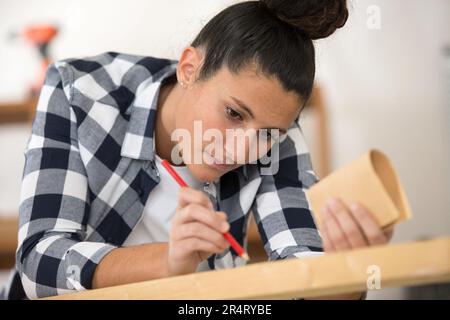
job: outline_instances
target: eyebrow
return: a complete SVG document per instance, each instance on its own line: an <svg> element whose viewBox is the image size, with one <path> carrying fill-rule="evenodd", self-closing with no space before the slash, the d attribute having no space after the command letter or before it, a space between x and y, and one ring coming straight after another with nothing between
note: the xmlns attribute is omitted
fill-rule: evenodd
<svg viewBox="0 0 450 320"><path fill-rule="evenodd" d="M235 103L241 107L243 109L249 114L251 118L254 118L254 116L250 108L243 102L237 98L236 98L232 96L231 95L231 99L233 99ZM276 129L280 130L281 133L284 134L288 131L287 130L280 128L271 127L267 128L264 128L268 130L272 129Z"/></svg>

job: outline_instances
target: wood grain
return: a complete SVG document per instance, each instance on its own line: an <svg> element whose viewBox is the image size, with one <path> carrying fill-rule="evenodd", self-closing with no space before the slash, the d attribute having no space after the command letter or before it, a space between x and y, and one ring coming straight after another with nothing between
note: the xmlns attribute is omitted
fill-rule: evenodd
<svg viewBox="0 0 450 320"><path fill-rule="evenodd" d="M318 297L334 294L355 292L367 290L368 272L372 266L378 267L381 272L381 288L444 282L450 282L450 237L439 239L376 247L325 255L320 257L267 262L258 263L238 268L206 272L100 289L53 297L50 299L282 299L298 297Z"/></svg>

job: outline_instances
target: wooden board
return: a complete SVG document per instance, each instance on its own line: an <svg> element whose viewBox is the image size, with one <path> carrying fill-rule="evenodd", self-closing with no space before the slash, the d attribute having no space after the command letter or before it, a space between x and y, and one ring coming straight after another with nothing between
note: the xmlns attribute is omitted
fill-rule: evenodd
<svg viewBox="0 0 450 320"><path fill-rule="evenodd" d="M381 288L445 282L450 282L450 237L439 239L376 247L325 255L320 257L267 262L258 263L238 268L197 273L181 276L75 293L50 298L54 299L276 299L323 296L333 294L354 292L367 290L367 281L372 274L367 272L373 266L378 267L381 273Z"/></svg>
<svg viewBox="0 0 450 320"><path fill-rule="evenodd" d="M9 269L14 266L15 258L15 253L17 245L18 231L18 218L10 216L12 217L0 217L0 269Z"/></svg>
<svg viewBox="0 0 450 320"><path fill-rule="evenodd" d="M0 217L0 253L5 254L15 253L17 245L18 231L18 219L15 217Z"/></svg>
<svg viewBox="0 0 450 320"><path fill-rule="evenodd" d="M4 102L0 102L0 124L12 123L21 122L31 123L35 113L36 106L38 101L37 97L31 98L21 102L9 102L11 103Z"/></svg>

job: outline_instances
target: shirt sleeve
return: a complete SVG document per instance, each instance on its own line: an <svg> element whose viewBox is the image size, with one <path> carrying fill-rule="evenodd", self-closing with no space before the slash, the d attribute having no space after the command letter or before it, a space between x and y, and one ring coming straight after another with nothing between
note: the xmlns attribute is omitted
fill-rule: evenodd
<svg viewBox="0 0 450 320"><path fill-rule="evenodd" d="M322 242L313 219L308 202L304 191L318 181L317 177L313 170L309 153L300 128L296 121L285 135L281 137L277 148L271 147L271 175L268 170L263 173L264 168L260 168L261 182L253 204L252 209L265 250L270 260L321 255L323 251Z"/></svg>
<svg viewBox="0 0 450 320"><path fill-rule="evenodd" d="M105 243L84 241L86 237L87 221L90 209L87 174L81 158L77 140L77 121L71 105L72 89L71 72L64 62L55 62L48 67L43 88L40 95L30 137L25 150L25 163L22 180L19 216L18 248L16 254L16 266L27 297L31 299L68 293L91 288L92 278L96 267L102 258L116 246Z"/></svg>

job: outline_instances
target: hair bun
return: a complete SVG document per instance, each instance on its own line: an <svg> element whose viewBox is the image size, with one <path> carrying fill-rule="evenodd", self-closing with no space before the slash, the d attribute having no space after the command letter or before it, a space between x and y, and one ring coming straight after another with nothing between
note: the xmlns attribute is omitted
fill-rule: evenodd
<svg viewBox="0 0 450 320"><path fill-rule="evenodd" d="M308 37L313 40L319 39L327 37L333 33L339 28L343 27L347 21L348 15L346 0L260 0L261 3L279 19L302 31Z"/></svg>

